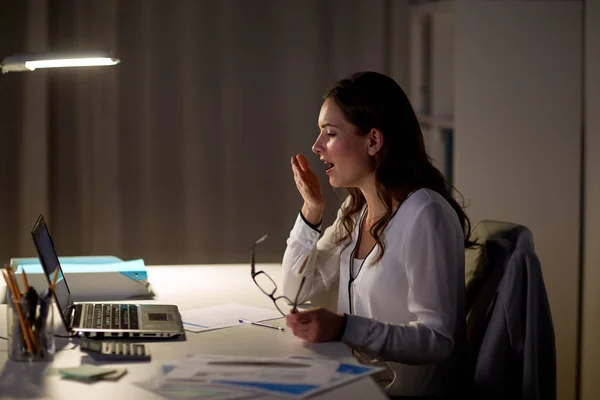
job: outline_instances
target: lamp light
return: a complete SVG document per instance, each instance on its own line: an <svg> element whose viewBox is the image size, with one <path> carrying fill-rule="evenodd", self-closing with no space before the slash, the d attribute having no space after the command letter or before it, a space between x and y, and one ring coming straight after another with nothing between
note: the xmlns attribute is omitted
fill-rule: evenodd
<svg viewBox="0 0 600 400"><path fill-rule="evenodd" d="M51 53L42 53L20 54L7 57L1 62L0 66L2 73L25 71L32 71L41 68L87 67L94 66L107 66L119 64L120 60L112 57L106 52L53 52Z"/></svg>

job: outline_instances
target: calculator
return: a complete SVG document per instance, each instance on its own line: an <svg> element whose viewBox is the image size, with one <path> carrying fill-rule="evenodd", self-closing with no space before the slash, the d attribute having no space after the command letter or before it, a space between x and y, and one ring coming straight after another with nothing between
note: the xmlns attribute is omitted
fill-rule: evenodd
<svg viewBox="0 0 600 400"><path fill-rule="evenodd" d="M100 341L84 338L80 338L80 347L82 351L86 352L95 359L110 361L149 361L151 358L150 352L147 345L142 343L114 341Z"/></svg>

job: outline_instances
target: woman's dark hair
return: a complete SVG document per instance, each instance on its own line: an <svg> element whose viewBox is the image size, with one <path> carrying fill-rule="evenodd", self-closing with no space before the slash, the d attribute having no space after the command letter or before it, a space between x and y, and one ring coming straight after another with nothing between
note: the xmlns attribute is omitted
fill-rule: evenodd
<svg viewBox="0 0 600 400"><path fill-rule="evenodd" d="M383 146L374 158L374 165L378 197L385 206L386 212L373 226L370 231L381 250L374 262L380 261L386 248L380 237L384 228L393 215L393 198L401 203L412 191L422 188L428 188L440 194L455 210L463 230L465 247L470 247L471 224L463 208L453 197L454 187L448 183L443 175L432 163L426 152L423 137L417 117L406 95L399 85L391 77L375 72L360 72L339 81L325 93L324 99L332 99L342 111L348 121L357 127L359 135L365 135L374 128L383 133ZM345 231L337 235L337 243L348 245L355 226L354 216L361 210L366 200L358 188L347 188L350 198L342 212L340 221Z"/></svg>

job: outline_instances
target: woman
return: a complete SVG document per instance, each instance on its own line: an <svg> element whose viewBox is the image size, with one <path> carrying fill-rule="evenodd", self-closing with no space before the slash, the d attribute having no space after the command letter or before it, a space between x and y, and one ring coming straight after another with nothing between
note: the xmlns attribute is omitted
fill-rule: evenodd
<svg viewBox="0 0 600 400"><path fill-rule="evenodd" d="M393 79L375 72L361 72L340 81L325 94L318 122L320 133L312 149L328 167L326 173L332 186L347 188L349 195L340 208L335 221L319 239L321 222L325 204L318 179L302 154L291 158L296 184L304 203L288 239L283 261L285 294L293 299L303 277L305 281L298 296L301 303L326 290L339 281L338 313L322 308L290 313L286 318L288 326L296 336L308 342L340 340L350 346L361 361L386 366L386 371L378 379L391 396L453 397L464 384L466 368L464 251L470 234L470 223L460 205L453 199L451 187L427 156L417 118L404 92Z"/></svg>

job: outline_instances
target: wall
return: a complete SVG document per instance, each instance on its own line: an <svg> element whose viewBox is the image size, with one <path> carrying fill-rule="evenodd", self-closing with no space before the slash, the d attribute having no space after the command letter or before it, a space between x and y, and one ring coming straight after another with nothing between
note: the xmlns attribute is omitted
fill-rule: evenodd
<svg viewBox="0 0 600 400"><path fill-rule="evenodd" d="M2 5L0 17L12 16L0 25L0 38L18 52L46 50L111 49L122 63L110 68L37 71L31 74L9 74L1 78L3 100L1 151L0 192L12 194L0 199L0 215L4 233L0 235L0 258L36 255L28 232L40 211L46 214L60 255L112 254L125 258L144 258L148 264L248 262L250 244L267 231L272 235L257 255L259 262L280 262L294 218L301 204L290 169L289 156L304 152L326 186L324 166L310 150L318 132L316 121L325 88L356 70L375 70L391 74L402 84L406 82L407 0L304 1L293 7L280 2L265 2L261 8L247 1L182 1L118 0L62 1L28 0L17 6ZM330 222L339 204L333 189L325 188L328 204L326 222Z"/></svg>
<svg viewBox="0 0 600 400"><path fill-rule="evenodd" d="M524 2L515 1L485 2L466 1L458 3L456 27L456 139L455 180L457 188L464 194L469 204L467 211L474 222L483 219L508 220L526 225L532 230L538 255L541 261L555 326L557 349L558 399L570 400L575 397L576 376L579 244L581 104L581 2L546 1Z"/></svg>
<svg viewBox="0 0 600 400"><path fill-rule="evenodd" d="M587 0L585 4L585 139L585 202L584 237L583 303L581 385L581 400L595 400L600 398L600 333L600 275L600 2L596 0Z"/></svg>
<svg viewBox="0 0 600 400"><path fill-rule="evenodd" d="M49 137L47 97L48 93L48 75L46 70L39 70L34 73L22 73L23 84L22 121L22 129L19 133L21 149L27 149L27 157L18 157L19 167L19 184L18 195L19 203L18 222L13 231L15 238L25 238L29 240L18 240L19 249L13 249L14 254L26 254L30 252L33 246L29 235L38 213L42 213L48 219L48 223L52 223L49 213L49 197L48 164L50 155L48 151L48 143ZM22 52L26 49L40 52L49 50L46 36L48 0L29 0L26 21L26 43L17 51Z"/></svg>
<svg viewBox="0 0 600 400"><path fill-rule="evenodd" d="M0 74L0 127L0 226L4 228L0 234L0 255L5 256L15 249L18 243L18 234L15 230L19 222L19 212L20 208L19 195L21 166L19 160L14 159L14 153L19 151L22 141L20 130L24 122L21 113L24 96L22 89L24 82L23 74ZM23 23L27 18L27 8L24 2L0 2L0 61L6 57L20 52L27 42L27 27ZM2 262L7 260L3 257Z"/></svg>

